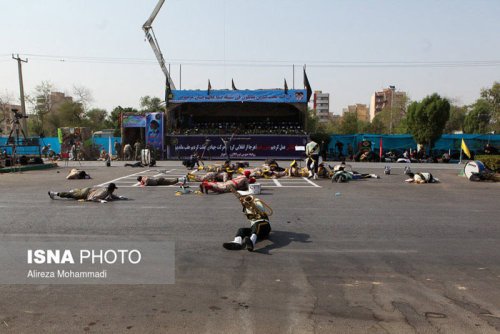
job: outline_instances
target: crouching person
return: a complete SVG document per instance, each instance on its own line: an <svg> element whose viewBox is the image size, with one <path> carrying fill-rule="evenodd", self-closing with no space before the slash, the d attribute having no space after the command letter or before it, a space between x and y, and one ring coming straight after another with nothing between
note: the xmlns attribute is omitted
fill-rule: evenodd
<svg viewBox="0 0 500 334"><path fill-rule="evenodd" d="M241 250L246 248L249 251L253 251L257 242L264 239L268 238L271 231L271 227L269 218L272 214L272 209L265 203L261 200L251 195L243 196L236 192L233 192L237 197L242 205L244 214L250 223L250 228L239 228L233 241L224 243L223 248L230 250Z"/></svg>
<svg viewBox="0 0 500 334"><path fill-rule="evenodd" d="M55 199L55 196L82 201L88 201L105 203L109 201L116 200L125 200L128 198L121 196L116 196L113 191L117 189L115 183L110 183L107 187L85 188L77 189L73 189L67 192L59 192L49 191L48 194L51 199Z"/></svg>

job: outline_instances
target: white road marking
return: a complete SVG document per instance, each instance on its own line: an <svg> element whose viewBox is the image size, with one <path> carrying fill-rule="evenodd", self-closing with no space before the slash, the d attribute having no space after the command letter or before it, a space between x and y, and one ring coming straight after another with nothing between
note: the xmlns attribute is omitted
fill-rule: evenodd
<svg viewBox="0 0 500 334"><path fill-rule="evenodd" d="M180 174L178 169L165 170L161 172L158 170L145 170L108 181L95 186L97 187L101 187L111 183L116 183L121 188L136 188L141 185L134 179L140 175L144 176L159 177L168 174L172 177L185 177L187 174ZM312 188L311 187L321 188L321 186L304 177L302 178L285 178L280 181L277 179L260 179L256 180L261 184L263 188ZM159 187L179 187L176 185L171 185L169 186L156 186ZM177 174L170 174L176 170ZM147 173L155 173L151 175L147 175ZM303 183L305 179L306 183ZM133 178L133 180L129 179Z"/></svg>
<svg viewBox="0 0 500 334"><path fill-rule="evenodd" d="M317 187L321 188L322 187L318 185L307 178L305 177L303 177L304 180L316 187Z"/></svg>
<svg viewBox="0 0 500 334"><path fill-rule="evenodd" d="M103 184L96 185L96 187L100 187L106 185L110 183L115 183L120 180L128 178L132 176L137 176L142 173L148 172L151 170L147 170L145 171L140 171L140 172L129 175L122 177L106 182L102 183Z"/></svg>

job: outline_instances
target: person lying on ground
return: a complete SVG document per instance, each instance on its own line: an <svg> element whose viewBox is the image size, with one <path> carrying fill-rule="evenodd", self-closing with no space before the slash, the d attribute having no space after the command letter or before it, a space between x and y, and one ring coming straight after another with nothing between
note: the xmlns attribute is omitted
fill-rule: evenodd
<svg viewBox="0 0 500 334"><path fill-rule="evenodd" d="M379 176L375 174L359 173L355 171L337 170L339 171L334 172L333 176L332 177L332 182L339 182L337 183L347 182L351 180L365 179L368 178L376 178L376 179L380 178Z"/></svg>
<svg viewBox="0 0 500 334"><path fill-rule="evenodd" d="M198 169L199 170L203 170L207 172L220 172L224 171L229 168L234 170L233 166L231 164L230 160L226 160L223 164L217 164L200 166Z"/></svg>
<svg viewBox="0 0 500 334"><path fill-rule="evenodd" d="M361 173L352 170L352 166L342 161L341 164L336 165L332 167L329 166L332 182L347 182L351 180L371 178L380 178L377 174Z"/></svg>
<svg viewBox="0 0 500 334"><path fill-rule="evenodd" d="M331 166L330 166L325 163L320 163L318 167L318 177L321 178L331 178L334 174L334 172Z"/></svg>
<svg viewBox="0 0 500 334"><path fill-rule="evenodd" d="M180 183L184 184L186 181L185 177L177 178L153 177L149 176L138 176L137 179L141 186L165 186L174 185Z"/></svg>
<svg viewBox="0 0 500 334"><path fill-rule="evenodd" d="M285 171L285 168L279 166L276 160L272 159L267 159L262 166L262 168L271 170L272 171L278 171L280 172Z"/></svg>
<svg viewBox="0 0 500 334"><path fill-rule="evenodd" d="M306 177L309 175L309 171L307 167L299 167L298 162L295 160L293 160L290 165L291 166L284 171L286 171L286 175L290 177Z"/></svg>
<svg viewBox="0 0 500 334"><path fill-rule="evenodd" d="M203 162L201 162L198 154L197 153L193 153L189 158L182 161L182 164L188 169L192 169L196 166L195 165L199 168L201 166L203 166ZM200 161L201 163L200 165Z"/></svg>
<svg viewBox="0 0 500 334"><path fill-rule="evenodd" d="M69 173L66 178L67 179L91 179L91 176L84 171L82 170L75 169L71 169Z"/></svg>
<svg viewBox="0 0 500 334"><path fill-rule="evenodd" d="M67 192L62 192L48 191L48 194L51 199L55 199L55 196L82 201L88 201L105 203L109 201L116 200L127 200L127 198L123 196L117 196L113 193L117 188L114 183L110 183L107 187L79 188L71 190Z"/></svg>
<svg viewBox="0 0 500 334"><path fill-rule="evenodd" d="M199 175L195 174L195 171L194 171L187 174L187 177L189 181L199 182L208 181L226 182L232 178L232 171L231 173L225 172L227 171L217 172L209 172L203 175Z"/></svg>
<svg viewBox="0 0 500 334"><path fill-rule="evenodd" d="M490 168L486 163L482 163L484 164L484 169L477 168L477 172L471 172L470 176L466 175L470 181L478 182L481 181L487 181L500 182L500 168L497 167L496 170L494 168ZM475 161L470 161L472 162L467 163L466 168L465 166L466 170L469 164L472 164L477 165Z"/></svg>
<svg viewBox="0 0 500 334"><path fill-rule="evenodd" d="M415 183L419 184L428 183L436 183L440 182L439 179L435 178L431 173L426 172L416 173L408 172L407 174L410 178L405 180L405 182L410 183Z"/></svg>
<svg viewBox="0 0 500 334"><path fill-rule="evenodd" d="M232 179L225 182L217 182L203 181L200 185L200 191L203 193L208 194L208 190L218 193L226 193L230 192L234 190L248 190L248 185L255 182L255 178L251 177L249 171L246 171L245 174Z"/></svg>
<svg viewBox="0 0 500 334"><path fill-rule="evenodd" d="M156 165L156 161L153 159L151 159L151 161L148 166L141 163L143 162L139 161L134 163L128 163L124 164L124 167L131 167L135 168L140 167L152 167Z"/></svg>

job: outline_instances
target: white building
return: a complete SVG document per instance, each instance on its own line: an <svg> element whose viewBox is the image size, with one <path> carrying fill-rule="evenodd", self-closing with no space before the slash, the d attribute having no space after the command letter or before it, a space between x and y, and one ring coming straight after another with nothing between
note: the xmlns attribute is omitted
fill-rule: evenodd
<svg viewBox="0 0 500 334"><path fill-rule="evenodd" d="M316 115L318 118L320 122L325 122L329 120L330 119L329 104L329 93L322 93L322 91L315 91L313 97L313 109L316 110Z"/></svg>

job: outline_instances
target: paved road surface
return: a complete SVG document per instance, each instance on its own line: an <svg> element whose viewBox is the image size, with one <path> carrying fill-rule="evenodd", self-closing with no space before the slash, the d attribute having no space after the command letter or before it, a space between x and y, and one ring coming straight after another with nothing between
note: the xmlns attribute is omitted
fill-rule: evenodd
<svg viewBox="0 0 500 334"><path fill-rule="evenodd" d="M224 250L220 244L231 239L238 228L247 225L238 202L231 194L175 196L174 187L122 187L116 192L134 200L102 204L48 199L47 189L60 190L106 183L116 179L127 180L126 176L151 169L124 168L115 163L109 169L97 163L83 163L83 168L95 178L89 181L63 179L70 167L19 174L0 175L0 232L3 236L42 235L59 237L86 236L112 239L118 236L135 236L152 240L164 239L174 241L176 246L175 285L0 285L0 333L357 333L498 333L500 329L500 184L473 183L458 175L457 165L411 165L414 171L431 170L443 183L424 185L404 184L403 165L393 165L392 175L340 184L324 180L313 181L318 186L296 187L264 187L262 197L276 212L271 218L273 230L271 239L260 243L256 252ZM172 175L185 173L179 162L159 162L158 170L175 170ZM383 174L381 164L355 164L354 169Z"/></svg>

